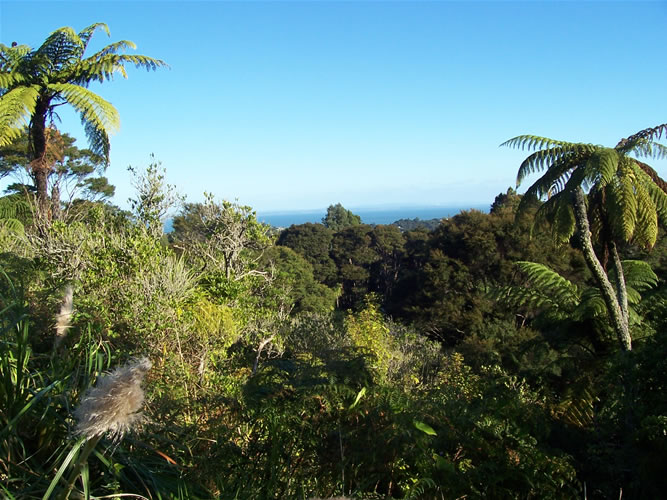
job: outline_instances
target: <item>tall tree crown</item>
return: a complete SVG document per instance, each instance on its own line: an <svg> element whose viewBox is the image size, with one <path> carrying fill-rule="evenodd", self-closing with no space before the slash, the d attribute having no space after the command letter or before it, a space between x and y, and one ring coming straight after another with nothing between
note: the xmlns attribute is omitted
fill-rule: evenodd
<svg viewBox="0 0 667 500"><path fill-rule="evenodd" d="M135 43L123 40L110 44L88 57L83 57L94 33L99 29L109 35L109 29L105 23L96 23L78 33L66 26L51 33L39 48L33 49L26 45L8 46L0 43L0 147L7 145L19 136L24 125L28 124L34 147L33 153L37 158L41 152L41 140L38 136L44 128L45 120L53 117L56 106L66 103L70 105L79 113L92 150L109 161L109 134L117 130L120 123L118 112L110 103L88 89L90 82L105 82L118 73L127 78L125 64L131 64L151 70L167 65L162 61L141 55L123 54L128 49L135 49Z"/></svg>
<svg viewBox="0 0 667 500"><path fill-rule="evenodd" d="M536 198L547 200L538 211L536 224L546 220L551 223L554 236L558 239L568 240L575 232L575 217L571 200L575 190L581 188L588 192L588 211L591 222L591 230L596 238L626 242L631 241L641 246L649 248L655 244L658 232L658 223L667 221L667 201L666 186L653 169L637 158L646 157L658 159L667 157L667 147L658 142L667 131L667 123L656 127L643 130L621 141L613 148L590 144L562 141L531 135L521 135L507 141L501 145L533 151L521 164L517 176L517 187L532 173L544 171L543 175L528 188L520 205L520 210Z"/></svg>

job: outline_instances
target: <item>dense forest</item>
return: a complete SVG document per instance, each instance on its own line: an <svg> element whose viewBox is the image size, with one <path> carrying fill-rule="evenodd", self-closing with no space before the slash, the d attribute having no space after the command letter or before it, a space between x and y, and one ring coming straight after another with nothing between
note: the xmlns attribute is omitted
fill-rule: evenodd
<svg viewBox="0 0 667 500"><path fill-rule="evenodd" d="M663 467L667 460L667 239L663 230L667 214L667 184L641 159L661 158L667 150L660 142L667 125L642 130L610 148L522 135L505 144L531 150L518 169L518 182L534 172L542 175L521 195L511 188L497 196L487 213L469 209L433 225L367 225L340 204L331 205L321 224L306 223L279 230L259 223L252 208L205 194L202 202L187 204L167 182L159 160L129 171L136 191L126 212L110 203L113 188L104 176L109 150L102 115L111 111L63 81L105 80L114 66L129 62L154 69L163 63L143 56L118 56L113 48L87 59L82 55L95 26L81 32L57 31L44 44L50 51L0 45L0 175L15 178L0 202L0 491L5 498L601 498L659 498L667 488ZM62 102L73 105L87 122L91 149L83 149L49 120L49 108ZM49 77L31 80L58 51L72 51ZM176 209L171 233L163 233L164 217ZM30 113L28 127L11 116Z"/></svg>

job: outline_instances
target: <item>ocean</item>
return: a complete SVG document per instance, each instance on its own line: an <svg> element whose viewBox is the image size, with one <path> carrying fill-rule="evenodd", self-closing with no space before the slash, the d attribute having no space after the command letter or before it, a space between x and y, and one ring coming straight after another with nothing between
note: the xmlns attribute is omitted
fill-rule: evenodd
<svg viewBox="0 0 667 500"><path fill-rule="evenodd" d="M473 209L488 212L490 207L489 203L473 205L414 207L405 207L378 209L379 208L349 209L354 213L360 216L364 224L384 225L391 224L401 219L415 219L426 220L446 218L453 216L464 210ZM321 223L326 214L326 208L318 210L270 212L257 212L258 220L277 228L286 228L290 226L309 222L314 223ZM172 231L172 219L166 219L163 231L168 232Z"/></svg>
<svg viewBox="0 0 667 500"><path fill-rule="evenodd" d="M354 213L360 216L363 223L379 225L391 224L401 219L413 219L418 218L422 220L438 219L450 217L464 210L473 209L489 212L490 204L483 205L457 206L406 207L379 209L349 209ZM314 211L258 212L257 219L274 227L285 228L293 224L314 223L320 223L326 214L326 209Z"/></svg>

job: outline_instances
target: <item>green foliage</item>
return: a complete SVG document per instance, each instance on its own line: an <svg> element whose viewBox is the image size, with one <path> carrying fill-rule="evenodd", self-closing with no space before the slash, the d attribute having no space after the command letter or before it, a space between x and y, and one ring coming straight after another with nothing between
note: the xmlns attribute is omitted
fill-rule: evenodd
<svg viewBox="0 0 667 500"><path fill-rule="evenodd" d="M328 207L326 216L322 220L322 224L327 228L335 232L337 232L351 226L361 225L361 217L346 209L339 203L335 205L331 205Z"/></svg>
<svg viewBox="0 0 667 500"><path fill-rule="evenodd" d="M128 200L134 213L138 220L154 237L158 237L162 234L164 219L170 209L183 200L176 192L175 186L167 184L165 180L166 170L162 167L160 162L155 160L155 156L151 154L151 162L143 173L133 167L128 167L128 171L133 175L133 185L136 191L137 198L132 198Z"/></svg>
<svg viewBox="0 0 667 500"><path fill-rule="evenodd" d="M364 309L357 313L348 315L345 322L347 332L353 344L358 348L368 353L374 361L372 365L381 378L386 378L390 367L395 357L395 348L389 329L384 320L377 305L373 303L372 299L367 299Z"/></svg>
<svg viewBox="0 0 667 500"><path fill-rule="evenodd" d="M288 311L292 314L297 314L301 312L324 313L333 310L337 297L336 292L325 285L316 281L314 276L313 269L309 262L304 258L288 247L278 246L271 246L262 254L263 267L271 269L273 280L271 287L276 304L272 307L276 309Z"/></svg>
<svg viewBox="0 0 667 500"><path fill-rule="evenodd" d="M337 270L336 265L330 255L333 236L333 231L321 224L305 223L307 224L293 225L287 229L282 231L277 241L277 245L285 246L290 248L305 258L312 265L314 277L321 283L331 287L335 286L337 279Z"/></svg>
<svg viewBox="0 0 667 500"><path fill-rule="evenodd" d="M0 466L5 496L41 498L51 485L56 496L73 483L73 496L141 495L148 498L327 498L338 495L356 498L456 498L464 496L498 498L571 498L581 495L584 480L590 497L610 497L622 486L627 496L659 497L665 416L661 399L665 309L661 239L651 268L638 248L622 264L638 347L627 360L613 356L601 293L587 282L580 256L573 250L552 251L550 239L540 232L529 234L536 205L515 220L519 197L511 191L498 197L492 214L469 211L442 222L436 231L401 232L395 227L356 225L335 233L321 225L294 226L282 233L276 246L251 208L207 197L204 203L185 205L168 244L139 221L108 206L83 202L71 207L76 216L47 224L26 223L23 250L8 245L0 259L12 281L0 288L0 399ZM153 363L146 385L149 422L143 431L120 442L79 443L71 437L71 410L104 369L136 355L148 355ZM66 284L74 289L72 324L54 352L53 323ZM330 265L334 271L331 288L320 280ZM491 289L503 300L491 300Z"/></svg>

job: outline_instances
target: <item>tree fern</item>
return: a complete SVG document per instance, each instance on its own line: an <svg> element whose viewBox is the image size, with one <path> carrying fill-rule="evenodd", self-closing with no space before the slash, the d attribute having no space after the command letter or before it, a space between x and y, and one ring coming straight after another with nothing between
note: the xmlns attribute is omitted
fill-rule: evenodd
<svg viewBox="0 0 667 500"><path fill-rule="evenodd" d="M510 307L523 310L539 310L545 308L564 311L572 311L580 299L580 292L577 286L546 266L535 262L522 261L514 263L524 280L523 286L508 286L497 289L492 293L492 297Z"/></svg>
<svg viewBox="0 0 667 500"><path fill-rule="evenodd" d="M15 88L5 93L0 99L0 148L10 144L20 136L23 127L27 125L27 118L30 112L34 109L37 98L39 94L39 87L33 84L32 86L20 87Z"/></svg>
<svg viewBox="0 0 667 500"><path fill-rule="evenodd" d="M96 23L77 33L70 27L60 28L49 35L39 48L33 50L26 46L10 47L0 44L0 147L7 145L18 137L23 126L28 123L34 159L43 159L46 146L44 134L47 127L46 119L53 116L55 107L67 103L79 113L92 148L97 153L103 155L108 162L110 152L109 135L119 128L119 115L111 104L86 88L93 81L104 82L119 73L126 78L125 64L130 64L152 70L166 65L163 61L145 56L121 53L136 46L131 41L123 40L108 45L89 57L84 58L84 54L94 33L99 30L109 34L109 30L105 23ZM32 172L41 206L47 202L46 180L51 166L41 161L34 164Z"/></svg>
<svg viewBox="0 0 667 500"><path fill-rule="evenodd" d="M23 199L15 195L11 195L0 198L0 232L6 232L21 235L24 233L24 223L20 220L27 220L31 215L30 205Z"/></svg>
<svg viewBox="0 0 667 500"><path fill-rule="evenodd" d="M596 280L614 328L624 349L630 349L631 345L625 301L625 287L621 269L615 270L620 277L613 286L593 247L591 236L612 256L612 266L618 266L616 243L632 242L648 249L655 244L658 232L658 223L667 221L667 185L653 169L630 155L657 158L667 157L667 147L658 142L667 131L667 123L652 128L648 128L620 141L614 148L562 141L531 135L522 135L506 141L503 145L524 150L536 150L520 164L517 176L517 186L530 174L546 170L527 190L519 206L519 214L536 199L546 199L535 217L535 224L549 223L556 240L567 241L577 233L586 262ZM589 191L587 204L584 192Z"/></svg>

